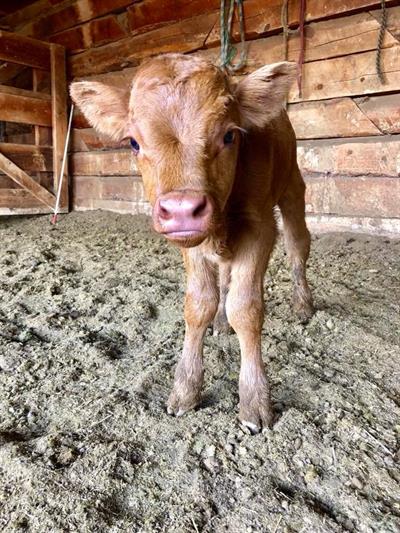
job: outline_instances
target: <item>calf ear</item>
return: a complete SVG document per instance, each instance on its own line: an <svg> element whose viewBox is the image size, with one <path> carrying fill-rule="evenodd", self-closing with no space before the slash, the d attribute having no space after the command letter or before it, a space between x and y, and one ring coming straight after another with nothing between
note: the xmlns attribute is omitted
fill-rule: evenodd
<svg viewBox="0 0 400 533"><path fill-rule="evenodd" d="M109 136L117 140L121 139L125 136L128 123L129 91L118 88L111 87L99 82L73 82L70 87L70 91L71 97L75 104L79 107L90 124L101 133Z"/></svg>
<svg viewBox="0 0 400 533"><path fill-rule="evenodd" d="M262 67L246 77L238 83L236 90L236 96L238 100L240 109L242 125L245 129L249 129L253 127L264 127L269 121L280 113L287 98L290 87L296 76L296 64L288 62L281 62Z"/></svg>

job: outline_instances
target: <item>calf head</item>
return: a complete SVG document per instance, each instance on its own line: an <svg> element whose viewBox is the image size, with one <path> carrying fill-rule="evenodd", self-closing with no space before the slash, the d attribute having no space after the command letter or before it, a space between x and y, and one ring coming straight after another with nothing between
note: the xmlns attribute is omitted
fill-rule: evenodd
<svg viewBox="0 0 400 533"><path fill-rule="evenodd" d="M226 73L203 58L178 54L168 54L153 59L142 65L135 75L131 86L125 89L110 87L99 82L76 82L71 85L71 98L80 107L90 124L100 132L116 139L128 138L143 178L146 195L153 207L153 224L155 230L180 246L189 247L198 245L206 238L217 234L223 219L223 212L234 182L241 135L251 128L262 128L273 118L279 114L294 76L295 65L285 62L266 66L243 78L238 82L232 80Z"/></svg>

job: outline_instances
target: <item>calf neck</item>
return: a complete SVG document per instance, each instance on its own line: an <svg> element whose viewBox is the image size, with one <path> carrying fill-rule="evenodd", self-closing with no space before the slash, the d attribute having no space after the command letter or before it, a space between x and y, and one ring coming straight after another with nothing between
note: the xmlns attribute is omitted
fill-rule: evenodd
<svg viewBox="0 0 400 533"><path fill-rule="evenodd" d="M200 399L203 380L203 340L208 326L214 321L214 332L226 332L230 325L238 335L241 351L241 367L239 380L240 420L254 432L271 424L270 389L261 354L261 333L264 316L263 280L276 237L275 206L279 206L283 221L285 243L293 274L293 307L300 319L307 320L313 311L311 294L306 279L306 262L309 254L310 238L305 222L304 183L297 165L295 136L283 106L295 74L295 65L285 62L265 66L237 82L211 63L199 57L176 54L169 54L150 60L138 69L129 88L110 87L98 82L76 82L71 85L71 97L81 108L90 123L100 132L117 139L128 138L142 175L146 195L153 208L152 215L154 229L182 249L187 276L185 303L185 336L182 355L176 368L174 384L168 402L167 412L178 416L195 407Z"/></svg>

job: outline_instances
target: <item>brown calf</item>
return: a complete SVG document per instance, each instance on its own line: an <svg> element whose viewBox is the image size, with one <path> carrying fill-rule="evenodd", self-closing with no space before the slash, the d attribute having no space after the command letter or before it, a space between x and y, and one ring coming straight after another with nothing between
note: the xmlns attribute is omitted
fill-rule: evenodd
<svg viewBox="0 0 400 533"><path fill-rule="evenodd" d="M176 369L174 386L168 401L168 412L178 416L198 405L203 381L203 340L207 328L214 319L214 329L226 331L229 323L238 335L241 349L241 366L239 383L240 403L240 420L254 432L271 423L270 391L261 354L261 331L264 317L263 280L276 235L274 207L278 205L283 217L285 242L292 268L294 285L293 306L301 320L309 319L313 311L311 294L306 279L306 262L309 254L310 238L305 222L304 192L305 186L297 165L295 136L287 116L282 107L295 74L295 65L286 62L265 66L235 83L220 69L200 57L169 54L151 60L140 67L126 91L95 82L76 82L71 85L71 95L92 125L100 132L116 138L129 138L143 177L146 194L153 207L153 223L155 230L181 247L187 273L185 308L186 330L182 356Z"/></svg>

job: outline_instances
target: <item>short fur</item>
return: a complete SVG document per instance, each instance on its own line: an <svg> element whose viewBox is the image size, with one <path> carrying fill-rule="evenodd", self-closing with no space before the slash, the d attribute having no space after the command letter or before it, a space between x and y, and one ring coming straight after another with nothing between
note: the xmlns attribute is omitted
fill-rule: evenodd
<svg viewBox="0 0 400 533"><path fill-rule="evenodd" d="M176 54L169 54L150 60L139 68L128 91L121 91L95 82L79 82L71 85L71 96L80 107L91 124L101 132L115 137L131 136L139 143L138 165L142 173L146 194L152 205L173 191L199 191L212 201L213 214L206 232L199 240L187 239L180 242L187 273L187 288L185 302L186 331L182 358L177 366L174 386L168 402L168 412L179 415L196 406L200 398L203 376L202 352L204 335L209 324L214 320L220 330L227 330L228 321L239 337L242 359L239 383L240 403L240 420L254 431L270 424L272 419L269 388L261 353L261 330L264 316L263 279L277 234L273 208L279 206L283 217L285 242L292 267L294 284L293 305L301 320L307 320L312 314L312 300L305 276L310 240L305 222L304 183L297 165L295 136L283 105L295 74L295 65L286 62L265 66L236 83L221 70L203 58ZM228 145L223 144L226 131L235 131L234 143ZM153 214L155 230L160 231L156 208Z"/></svg>

